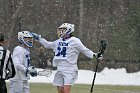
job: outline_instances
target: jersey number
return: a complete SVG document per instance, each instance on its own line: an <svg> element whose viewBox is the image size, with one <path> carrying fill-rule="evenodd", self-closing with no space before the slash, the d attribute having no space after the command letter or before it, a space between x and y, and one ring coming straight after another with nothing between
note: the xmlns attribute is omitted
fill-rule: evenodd
<svg viewBox="0 0 140 93"><path fill-rule="evenodd" d="M57 48L58 52L56 55L57 56L63 55L61 56L65 57L66 53L66 47L61 47L63 48L59 47Z"/></svg>

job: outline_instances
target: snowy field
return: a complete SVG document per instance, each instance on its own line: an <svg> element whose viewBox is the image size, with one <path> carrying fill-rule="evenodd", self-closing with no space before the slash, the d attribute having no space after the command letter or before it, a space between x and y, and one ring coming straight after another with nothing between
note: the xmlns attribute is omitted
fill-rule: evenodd
<svg viewBox="0 0 140 93"><path fill-rule="evenodd" d="M101 84L116 85L140 85L140 71L135 73L126 73L126 70L124 68L120 69L110 69L106 68L101 72L96 74L96 77L95 84ZM76 84L91 84L94 76L94 72L89 70L79 70L78 75L78 80L77 78ZM29 82L42 83L52 83L53 81L54 75L56 72L57 71L53 71L51 76L49 77L42 76L32 77L31 78ZM42 69L37 69L40 70Z"/></svg>

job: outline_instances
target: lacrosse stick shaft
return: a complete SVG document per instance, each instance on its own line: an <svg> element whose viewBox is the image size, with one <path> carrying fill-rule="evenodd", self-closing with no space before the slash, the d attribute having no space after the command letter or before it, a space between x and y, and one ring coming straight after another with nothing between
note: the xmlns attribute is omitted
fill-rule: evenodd
<svg viewBox="0 0 140 93"><path fill-rule="evenodd" d="M99 61L97 58L97 64L95 69L94 78L93 79L91 88L90 93L94 92L93 91L93 87L95 83L96 73L98 69Z"/></svg>

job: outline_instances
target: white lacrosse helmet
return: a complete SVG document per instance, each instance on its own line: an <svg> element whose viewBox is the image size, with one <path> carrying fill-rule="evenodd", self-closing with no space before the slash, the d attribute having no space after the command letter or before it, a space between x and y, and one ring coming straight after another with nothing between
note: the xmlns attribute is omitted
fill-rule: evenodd
<svg viewBox="0 0 140 93"><path fill-rule="evenodd" d="M21 31L23 32L18 32L18 40L23 44L27 45L28 47L32 47L33 45L33 38L32 34L28 31ZM31 38L31 40L26 40L26 38Z"/></svg>
<svg viewBox="0 0 140 93"><path fill-rule="evenodd" d="M70 34L70 33L74 32L74 24L67 23L63 23L58 29L57 31L58 37L62 37L66 34Z"/></svg>

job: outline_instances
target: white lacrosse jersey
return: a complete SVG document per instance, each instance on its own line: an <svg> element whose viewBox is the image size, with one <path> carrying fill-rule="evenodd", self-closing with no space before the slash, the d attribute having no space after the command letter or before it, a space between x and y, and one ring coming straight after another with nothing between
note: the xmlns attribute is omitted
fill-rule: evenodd
<svg viewBox="0 0 140 93"><path fill-rule="evenodd" d="M67 38L69 39L64 40L61 38L53 42L46 41L45 39L41 38L40 37L39 42L46 48L50 48L54 50L55 54L54 58L53 59L53 65L56 66L58 71L76 71L78 70L77 63L79 53L83 53L85 55L89 58L93 58L93 54L96 54L94 53L89 49L84 46L80 40L81 39L79 39L75 37L70 37L72 38Z"/></svg>
<svg viewBox="0 0 140 93"><path fill-rule="evenodd" d="M15 66L16 71L16 75L10 80L20 80L18 79L23 80L27 80L31 77L28 76L30 76L28 72L26 75L26 70L28 66L29 68L30 64L30 53L29 48L25 48L21 46L18 46L14 48L13 54L12 59L13 57L13 62Z"/></svg>

